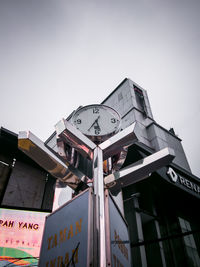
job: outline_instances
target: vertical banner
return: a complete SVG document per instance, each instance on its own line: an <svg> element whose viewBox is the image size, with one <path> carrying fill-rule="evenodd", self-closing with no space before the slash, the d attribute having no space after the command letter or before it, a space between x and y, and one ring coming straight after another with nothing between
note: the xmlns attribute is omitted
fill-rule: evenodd
<svg viewBox="0 0 200 267"><path fill-rule="evenodd" d="M107 265L109 265L113 267L131 267L131 253L129 236L128 227L126 222L123 216L114 201L112 197L109 193L108 190L105 190L105 204L106 226L106 234L107 238L106 242L107 246Z"/></svg>
<svg viewBox="0 0 200 267"><path fill-rule="evenodd" d="M7 209L0 209L0 266L37 266L38 262L41 243L44 225L46 215L50 214L48 213L39 212Z"/></svg>
<svg viewBox="0 0 200 267"><path fill-rule="evenodd" d="M70 266L82 267L85 266L92 266L93 250L92 238L93 230L93 193L91 187L82 193L77 196L46 217L45 227L42 242L39 264L40 267L46 267L57 266L55 267Z"/></svg>

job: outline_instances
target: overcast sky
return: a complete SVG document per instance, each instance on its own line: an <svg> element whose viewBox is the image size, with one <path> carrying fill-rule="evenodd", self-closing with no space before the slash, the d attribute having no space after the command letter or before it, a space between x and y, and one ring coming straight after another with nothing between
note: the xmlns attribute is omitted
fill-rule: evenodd
<svg viewBox="0 0 200 267"><path fill-rule="evenodd" d="M80 105L85 105L95 103L101 103L126 76L147 90L154 117L157 122L167 129L173 127L176 133L180 137L193 173L200 176L199 152L200 146L200 107L199 103L200 95L199 81L200 73L200 0L72 0L0 0L0 125L16 133L22 130L30 130L41 139L45 141L54 130L54 125L62 118L67 116Z"/></svg>

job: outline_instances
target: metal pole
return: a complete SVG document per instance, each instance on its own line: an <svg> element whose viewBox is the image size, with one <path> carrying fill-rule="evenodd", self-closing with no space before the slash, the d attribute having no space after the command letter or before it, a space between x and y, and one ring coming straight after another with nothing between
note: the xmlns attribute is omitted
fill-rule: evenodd
<svg viewBox="0 0 200 267"><path fill-rule="evenodd" d="M94 176L94 193L96 196L96 211L95 209L96 217L96 226L98 234L98 239L97 243L99 244L98 255L98 266L101 267L106 267L106 237L105 222L105 218L104 197L104 187L103 166L103 153L101 149L97 146L94 151L94 160L93 164Z"/></svg>

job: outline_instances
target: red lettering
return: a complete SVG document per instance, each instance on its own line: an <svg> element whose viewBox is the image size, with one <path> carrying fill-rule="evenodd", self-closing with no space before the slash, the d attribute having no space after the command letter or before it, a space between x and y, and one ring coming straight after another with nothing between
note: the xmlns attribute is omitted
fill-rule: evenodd
<svg viewBox="0 0 200 267"><path fill-rule="evenodd" d="M34 224L33 226L34 230L38 230L39 229L39 225L38 224Z"/></svg>
<svg viewBox="0 0 200 267"><path fill-rule="evenodd" d="M14 226L14 221L9 221L9 225L7 226L12 227Z"/></svg>
<svg viewBox="0 0 200 267"><path fill-rule="evenodd" d="M33 228L33 224L29 223L28 228L28 229L32 229Z"/></svg>
<svg viewBox="0 0 200 267"><path fill-rule="evenodd" d="M23 222L19 222L19 228L21 228L21 225L22 227Z"/></svg>
<svg viewBox="0 0 200 267"><path fill-rule="evenodd" d="M27 223L25 223L22 228L26 228L27 230Z"/></svg>

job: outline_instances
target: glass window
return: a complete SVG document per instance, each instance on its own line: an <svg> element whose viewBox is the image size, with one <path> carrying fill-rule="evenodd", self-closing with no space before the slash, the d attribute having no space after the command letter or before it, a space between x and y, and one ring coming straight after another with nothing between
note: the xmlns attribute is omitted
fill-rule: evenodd
<svg viewBox="0 0 200 267"><path fill-rule="evenodd" d="M144 115L147 116L147 110L146 108L144 96L142 90L134 86L134 88L136 99L139 109L141 109Z"/></svg>
<svg viewBox="0 0 200 267"><path fill-rule="evenodd" d="M199 265L200 260L197 249L194 238L192 234L190 234L183 237L185 247L188 259L188 265L191 266L198 267ZM191 227L190 223L186 220L182 218L179 217L179 222L181 229L182 233L188 232L192 230Z"/></svg>

